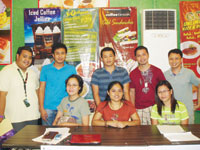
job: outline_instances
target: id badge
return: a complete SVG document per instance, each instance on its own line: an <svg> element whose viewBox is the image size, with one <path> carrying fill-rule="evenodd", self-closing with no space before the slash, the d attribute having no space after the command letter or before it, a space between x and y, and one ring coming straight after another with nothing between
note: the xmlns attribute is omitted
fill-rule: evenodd
<svg viewBox="0 0 200 150"><path fill-rule="evenodd" d="M26 107L29 107L30 105L30 104L27 99L24 99L23 101Z"/></svg>

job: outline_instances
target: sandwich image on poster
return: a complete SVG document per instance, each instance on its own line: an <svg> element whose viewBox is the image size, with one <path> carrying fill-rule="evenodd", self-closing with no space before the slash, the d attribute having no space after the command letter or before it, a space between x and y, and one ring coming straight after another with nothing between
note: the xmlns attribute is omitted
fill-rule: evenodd
<svg viewBox="0 0 200 150"><path fill-rule="evenodd" d="M120 42L118 43L121 45L131 44L138 43L137 36L136 38L137 32L135 31L131 31L130 32L129 27L125 27L127 28L124 28L118 31L117 32L114 36L113 38L116 43Z"/></svg>

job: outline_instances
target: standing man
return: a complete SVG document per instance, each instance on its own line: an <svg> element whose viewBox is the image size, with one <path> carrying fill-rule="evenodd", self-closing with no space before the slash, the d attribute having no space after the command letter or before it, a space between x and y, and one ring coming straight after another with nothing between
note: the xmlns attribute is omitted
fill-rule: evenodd
<svg viewBox="0 0 200 150"><path fill-rule="evenodd" d="M171 68L167 71L164 74L166 78L171 84L174 90L175 97L178 101L179 100L185 104L187 108L189 115L189 123L192 124L194 123L194 110L196 110L199 106L200 108L200 79L196 77L196 76L192 70L185 68L182 65L182 57L183 55L181 50L177 49L173 49L168 52L168 56L169 64ZM192 85L198 86L198 105L197 105L193 107L193 100L192 89Z"/></svg>
<svg viewBox="0 0 200 150"><path fill-rule="evenodd" d="M38 79L36 74L33 70L29 68L32 62L33 53L31 48L27 46L23 46L18 48L16 59L16 62L13 62L12 64L5 67L3 69L0 73L0 122L3 120L4 116L10 120L12 124L15 131L17 132L25 126L30 124L32 125L36 125L38 124L38 120L40 117L37 92L39 87L39 79Z"/></svg>
<svg viewBox="0 0 200 150"><path fill-rule="evenodd" d="M104 101L106 96L109 83L113 81L118 81L122 83L124 87L124 96L126 100L130 100L129 88L129 84L130 80L128 73L125 68L115 66L115 50L110 47L106 47L102 49L101 53L101 57L104 67L96 70L95 71L92 76L92 80L91 80L93 95L96 105L97 107L101 101Z"/></svg>
<svg viewBox="0 0 200 150"><path fill-rule="evenodd" d="M164 75L160 69L150 64L149 65L148 59L149 61L149 55L148 50L147 48L143 46L139 46L134 51L136 59L138 63L138 67L131 72L130 75L131 82L130 85L130 94L132 103L135 104L136 109L141 121L142 126L143 125L150 125L151 123L150 117L151 113L151 109L152 107L155 103L155 88L157 84L160 80L165 80L165 79Z"/></svg>
<svg viewBox="0 0 200 150"><path fill-rule="evenodd" d="M65 82L66 79L71 75L76 73L75 67L67 64L66 63L65 61L67 52L67 48L64 44L60 43L55 43L52 47L52 53L54 60L51 64L43 66L41 71L40 78L39 99L40 110L42 118L42 124L45 125L52 125L53 122L57 113L57 107L60 103L63 98L64 97L68 95L66 91Z"/></svg>

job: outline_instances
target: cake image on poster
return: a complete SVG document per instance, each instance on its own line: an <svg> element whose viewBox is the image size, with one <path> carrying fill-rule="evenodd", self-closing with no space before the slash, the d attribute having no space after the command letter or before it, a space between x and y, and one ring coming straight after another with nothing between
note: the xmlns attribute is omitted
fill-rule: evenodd
<svg viewBox="0 0 200 150"><path fill-rule="evenodd" d="M0 30L10 30L10 8L6 7L5 3L4 2L5 0L4 1L0 0Z"/></svg>
<svg viewBox="0 0 200 150"><path fill-rule="evenodd" d="M7 52L9 49L10 42L6 39L0 37L0 62L4 61L6 56Z"/></svg>

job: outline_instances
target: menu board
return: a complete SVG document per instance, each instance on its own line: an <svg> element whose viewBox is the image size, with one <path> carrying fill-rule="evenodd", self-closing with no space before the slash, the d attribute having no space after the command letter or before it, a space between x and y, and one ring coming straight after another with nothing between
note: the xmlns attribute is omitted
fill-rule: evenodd
<svg viewBox="0 0 200 150"><path fill-rule="evenodd" d="M91 110L94 111L94 104L91 86L90 85L91 78L93 73L97 67L98 58L97 56L99 41L99 23L98 10L97 8L93 8L91 9L64 9L62 12L63 40L64 44L66 44L68 48L68 51L66 61L70 64L74 65L76 68L78 76L79 75L83 78L84 82L84 85L83 92L80 94L89 102Z"/></svg>
<svg viewBox="0 0 200 150"><path fill-rule="evenodd" d="M137 34L138 36L137 29L137 11L135 7L122 7L118 8L100 8L99 11L100 26L99 27L100 47L101 49L108 46L113 48L116 52L117 59L116 61L116 65L126 68L128 72L132 71L137 65L137 64L134 60L134 49L137 47L138 43L138 39Z"/></svg>
<svg viewBox="0 0 200 150"><path fill-rule="evenodd" d="M0 65L3 65L10 64L12 59L11 47L11 27L10 29L11 23L11 14L12 16L11 9L11 0L0 0Z"/></svg>

